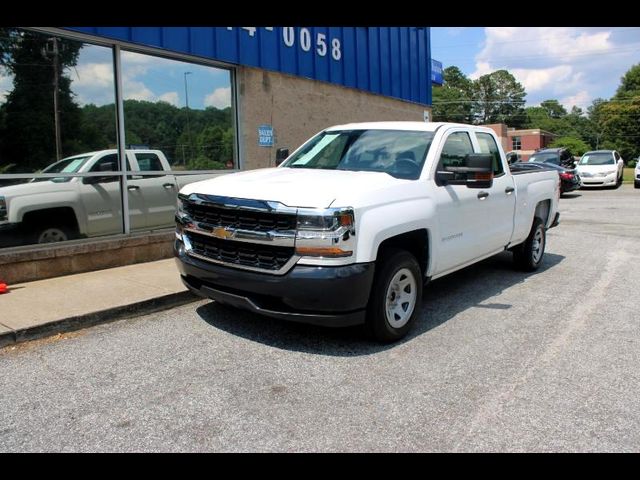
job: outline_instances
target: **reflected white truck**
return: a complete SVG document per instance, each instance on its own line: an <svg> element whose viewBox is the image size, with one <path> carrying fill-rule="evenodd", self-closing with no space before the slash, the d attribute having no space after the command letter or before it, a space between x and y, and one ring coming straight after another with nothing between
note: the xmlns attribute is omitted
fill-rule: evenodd
<svg viewBox="0 0 640 480"><path fill-rule="evenodd" d="M217 301L273 317L328 326L366 324L373 337L385 343L405 336L418 315L424 284L505 250L511 250L518 266L531 272L542 264L548 228L558 225L559 178L555 169L511 173L500 143L491 129L460 124L409 122L376 122L334 126L317 134L276 167L232 174L202 182L193 183L181 189L177 217L175 252L183 283L194 292Z"/></svg>
<svg viewBox="0 0 640 480"><path fill-rule="evenodd" d="M89 237L121 233L123 227L119 177L105 175L110 172L118 171L118 152L114 149L85 153L63 159L45 168L41 173L73 173L104 172L105 176L39 178L25 183L0 188L0 246L7 246L28 243L44 243L62 241L82 237ZM128 177L128 196L131 231L146 230L173 226L177 193L187 183L212 178L210 174L178 176L167 173L172 169L163 152L156 150L136 150L126 150L128 168L133 172ZM149 176L141 176L147 172L159 172Z"/></svg>

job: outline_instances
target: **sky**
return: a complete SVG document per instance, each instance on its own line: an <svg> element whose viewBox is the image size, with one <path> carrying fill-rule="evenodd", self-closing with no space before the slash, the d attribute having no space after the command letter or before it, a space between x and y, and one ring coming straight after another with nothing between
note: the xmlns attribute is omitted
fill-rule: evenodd
<svg viewBox="0 0 640 480"><path fill-rule="evenodd" d="M127 99L167 102L179 108L184 107L188 96L189 108L202 109L211 106L218 108L225 108L231 105L230 71L226 70L131 52L122 51L121 61L122 67L123 97ZM91 103L98 106L114 103L114 80L111 49L105 47L86 44L81 48L77 66L65 69L65 75L72 80L71 89L75 95L75 101L81 106ZM13 77L0 75L0 105L5 99L7 94L13 87Z"/></svg>
<svg viewBox="0 0 640 480"><path fill-rule="evenodd" d="M443 62L443 67L456 66L472 80L499 69L506 69L526 88L526 106L535 106L548 99L556 99L569 110L573 105L585 109L597 98L607 99L613 96L620 83L620 79L631 66L640 63L640 27L431 27L431 58Z"/></svg>

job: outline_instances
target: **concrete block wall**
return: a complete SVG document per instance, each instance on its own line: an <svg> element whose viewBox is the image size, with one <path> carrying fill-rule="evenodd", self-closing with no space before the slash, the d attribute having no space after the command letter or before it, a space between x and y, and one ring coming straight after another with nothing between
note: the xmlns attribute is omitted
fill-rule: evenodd
<svg viewBox="0 0 640 480"><path fill-rule="evenodd" d="M290 153L317 132L329 126L352 122L408 120L413 121L424 121L424 110L432 110L427 106L372 94L367 92L331 84L248 67L239 67L237 71L239 106L239 122L241 126L242 162L242 170L275 166L275 154L278 147L289 147ZM273 126L275 139L273 147L258 147L258 125L269 124Z"/></svg>

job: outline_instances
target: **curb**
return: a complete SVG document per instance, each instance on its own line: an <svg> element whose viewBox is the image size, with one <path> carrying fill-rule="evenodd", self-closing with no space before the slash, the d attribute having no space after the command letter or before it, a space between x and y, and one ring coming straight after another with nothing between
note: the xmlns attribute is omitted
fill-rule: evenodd
<svg viewBox="0 0 640 480"><path fill-rule="evenodd" d="M176 307L202 299L189 291L182 291L130 304L58 320L24 329L10 331L0 334L0 348L15 344L42 338L61 333L65 333L86 328L93 326L123 319L145 315L169 308Z"/></svg>

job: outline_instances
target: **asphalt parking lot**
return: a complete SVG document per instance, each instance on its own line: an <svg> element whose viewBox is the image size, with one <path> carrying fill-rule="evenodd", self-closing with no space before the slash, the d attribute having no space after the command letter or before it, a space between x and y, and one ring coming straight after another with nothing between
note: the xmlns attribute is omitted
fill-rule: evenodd
<svg viewBox="0 0 640 480"><path fill-rule="evenodd" d="M504 253L430 284L425 290L420 320L408 340L385 347L364 340L360 329L333 330L276 321L202 301L149 316L129 319L0 350L0 451L582 451L640 451L640 248L640 191L626 184L617 190L580 190L561 198L561 226L550 231L543 267L533 275L512 270L510 254Z"/></svg>

